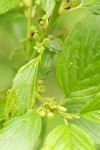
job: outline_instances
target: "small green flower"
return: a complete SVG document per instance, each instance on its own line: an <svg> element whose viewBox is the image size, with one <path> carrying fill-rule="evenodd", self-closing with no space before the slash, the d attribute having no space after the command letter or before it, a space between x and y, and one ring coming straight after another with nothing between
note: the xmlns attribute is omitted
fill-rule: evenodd
<svg viewBox="0 0 100 150"><path fill-rule="evenodd" d="M39 53L43 51L44 49L43 43L36 42L36 46L34 46L34 49Z"/></svg>
<svg viewBox="0 0 100 150"><path fill-rule="evenodd" d="M49 119L53 119L54 118L54 114L51 112L50 111L47 115Z"/></svg>

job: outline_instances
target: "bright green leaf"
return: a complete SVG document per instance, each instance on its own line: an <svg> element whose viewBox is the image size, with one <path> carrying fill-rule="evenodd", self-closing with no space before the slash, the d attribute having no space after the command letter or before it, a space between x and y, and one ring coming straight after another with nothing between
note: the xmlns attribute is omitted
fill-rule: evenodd
<svg viewBox="0 0 100 150"><path fill-rule="evenodd" d="M98 15L91 15L87 17L86 17L79 22L75 27L73 31L65 41L64 50L60 55L57 67L57 76L59 84L61 88L64 92L67 98L69 99L78 100L83 100L81 99L87 100L94 96L99 92L100 92L100 47L100 16Z"/></svg>
<svg viewBox="0 0 100 150"><path fill-rule="evenodd" d="M93 138L96 144L100 144L100 124L94 123L95 122L90 122L90 121L83 118L78 119L70 120L67 121L73 123L77 125L88 132ZM69 113L80 113L78 112L82 109L83 105L87 102L86 101L80 100L75 101L77 100L65 100L65 104L64 105L68 110Z"/></svg>
<svg viewBox="0 0 100 150"><path fill-rule="evenodd" d="M47 17L48 15L49 17L52 12L55 2L55 0L42 0L42 8L46 11Z"/></svg>
<svg viewBox="0 0 100 150"><path fill-rule="evenodd" d="M14 8L15 8L19 1L20 0L0 0L0 14L2 14Z"/></svg>
<svg viewBox="0 0 100 150"><path fill-rule="evenodd" d="M98 123L100 123L100 93L97 95L92 99L86 103L80 112L80 115L84 118L91 121Z"/></svg>
<svg viewBox="0 0 100 150"><path fill-rule="evenodd" d="M5 106L5 101L4 100L0 100L0 122L3 118L4 120L4 116Z"/></svg>
<svg viewBox="0 0 100 150"><path fill-rule="evenodd" d="M62 33L64 37L65 36L70 32L71 32L73 28L81 19L90 14L92 13L87 9L85 8L80 8L78 9L73 10L75 11L71 11L62 15L58 17L54 25L54 30L56 35L57 34L58 35Z"/></svg>
<svg viewBox="0 0 100 150"><path fill-rule="evenodd" d="M94 140L96 144L100 145L100 124L99 124L92 122L89 121L83 118L79 118L81 119L76 119L70 122L76 124L77 125L83 129L91 135L91 136Z"/></svg>
<svg viewBox="0 0 100 150"><path fill-rule="evenodd" d="M15 116L23 114L27 109L32 108L33 104L35 101L35 92L37 76L38 62L38 58L37 58L33 60L32 60L20 69L17 74L13 81L12 89L8 91L7 97L6 114L6 118Z"/></svg>
<svg viewBox="0 0 100 150"><path fill-rule="evenodd" d="M100 16L100 0L83 0L82 6L86 7L91 11L96 14L99 14Z"/></svg>
<svg viewBox="0 0 100 150"><path fill-rule="evenodd" d="M35 110L28 110L28 112L22 116L21 116L17 118L15 118L7 122L4 126L0 131L0 149L5 150L33 150L34 147L39 136L41 128L41 121L39 116Z"/></svg>
<svg viewBox="0 0 100 150"><path fill-rule="evenodd" d="M96 14L99 14L100 16L100 0L83 0L82 6L86 7L91 11Z"/></svg>
<svg viewBox="0 0 100 150"><path fill-rule="evenodd" d="M82 0L82 5L90 5L91 4L100 2L100 0Z"/></svg>
<svg viewBox="0 0 100 150"><path fill-rule="evenodd" d="M89 4L88 9L94 13L95 14L100 15L100 3L95 4L97 3L95 3L90 5Z"/></svg>
<svg viewBox="0 0 100 150"><path fill-rule="evenodd" d="M42 150L66 150L64 149L69 150L95 150L94 144L91 137L83 130L78 127L78 126L70 124L66 125L63 125L59 126L50 133L47 138L45 142L44 147Z"/></svg>
<svg viewBox="0 0 100 150"><path fill-rule="evenodd" d="M100 3L96 3L98 4L93 4L89 6L88 5L88 9L94 13L95 14L96 14L100 15Z"/></svg>
<svg viewBox="0 0 100 150"><path fill-rule="evenodd" d="M66 99L65 98L64 107L66 107L67 108L69 113L80 113L78 112L82 109L83 105L87 102L86 101L80 100L75 101L77 100L72 100L68 99L70 100Z"/></svg>

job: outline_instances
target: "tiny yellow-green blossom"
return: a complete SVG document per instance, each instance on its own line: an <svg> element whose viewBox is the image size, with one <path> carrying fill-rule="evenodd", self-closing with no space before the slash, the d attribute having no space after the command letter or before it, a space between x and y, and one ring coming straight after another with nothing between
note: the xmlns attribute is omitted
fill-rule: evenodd
<svg viewBox="0 0 100 150"><path fill-rule="evenodd" d="M50 111L47 115L49 119L53 119L54 118L54 114L51 112Z"/></svg>
<svg viewBox="0 0 100 150"><path fill-rule="evenodd" d="M50 37L49 37L52 42L55 38L54 35L50 35Z"/></svg>
<svg viewBox="0 0 100 150"><path fill-rule="evenodd" d="M47 46L49 43L49 39L48 38L44 38L43 42L44 46Z"/></svg>
<svg viewBox="0 0 100 150"><path fill-rule="evenodd" d="M45 91L45 87L44 82L43 80L38 80L37 87L38 92L43 93Z"/></svg>
<svg viewBox="0 0 100 150"><path fill-rule="evenodd" d="M57 110L64 112L68 111L66 110L68 109L62 106L59 105L55 108L57 108Z"/></svg>
<svg viewBox="0 0 100 150"><path fill-rule="evenodd" d="M39 53L43 51L44 49L44 47L42 43L36 42L36 46L34 46L34 49Z"/></svg>
<svg viewBox="0 0 100 150"><path fill-rule="evenodd" d="M38 33L34 33L33 38L33 39L37 40L39 36Z"/></svg>
<svg viewBox="0 0 100 150"><path fill-rule="evenodd" d="M30 29L31 32L33 32L37 33L38 31L36 27L37 26L31 26Z"/></svg>
<svg viewBox="0 0 100 150"><path fill-rule="evenodd" d="M45 14L42 18L43 20L47 20L48 18L47 14L46 16Z"/></svg>
<svg viewBox="0 0 100 150"><path fill-rule="evenodd" d="M47 114L46 113L44 110L40 110L42 111L39 111L40 116L43 117Z"/></svg>

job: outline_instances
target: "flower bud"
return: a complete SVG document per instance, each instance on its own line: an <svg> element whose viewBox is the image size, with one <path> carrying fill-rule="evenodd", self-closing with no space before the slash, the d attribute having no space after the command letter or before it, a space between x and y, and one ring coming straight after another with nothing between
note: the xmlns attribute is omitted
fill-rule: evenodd
<svg viewBox="0 0 100 150"><path fill-rule="evenodd" d="M50 111L47 115L49 119L53 119L54 118L54 114L51 112Z"/></svg>
<svg viewBox="0 0 100 150"><path fill-rule="evenodd" d="M43 20L47 20L48 18L47 14L46 16L45 14L42 18Z"/></svg>
<svg viewBox="0 0 100 150"><path fill-rule="evenodd" d="M58 105L57 108L59 110L63 112L66 112L67 110L68 109L62 106Z"/></svg>
<svg viewBox="0 0 100 150"><path fill-rule="evenodd" d="M35 33L34 32L33 39L37 40L38 39L38 35L39 34Z"/></svg>
<svg viewBox="0 0 100 150"><path fill-rule="evenodd" d="M46 113L44 110L40 110L42 111L39 111L40 116L43 117L47 114Z"/></svg>
<svg viewBox="0 0 100 150"><path fill-rule="evenodd" d="M46 38L44 38L43 43L44 45L48 45L49 44L49 40Z"/></svg>

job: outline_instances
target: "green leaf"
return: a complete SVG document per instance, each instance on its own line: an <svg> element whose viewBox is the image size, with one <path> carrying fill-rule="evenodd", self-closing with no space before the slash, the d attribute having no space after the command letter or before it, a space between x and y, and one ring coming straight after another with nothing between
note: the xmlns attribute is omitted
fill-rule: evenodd
<svg viewBox="0 0 100 150"><path fill-rule="evenodd" d="M79 22L75 27L73 31L68 37L65 42L64 49L64 50L59 57L59 59L57 67L57 78L60 86L63 91L68 99L79 100L88 100L93 97L99 92L100 92L100 50L99 52L100 46L100 16L98 15L91 15L87 17L86 17Z"/></svg>
<svg viewBox="0 0 100 150"><path fill-rule="evenodd" d="M79 112L82 108L86 102L87 101L79 100L75 101L77 100L71 100L65 99L64 106L65 107L67 108L69 113L79 113Z"/></svg>
<svg viewBox="0 0 100 150"><path fill-rule="evenodd" d="M50 41L50 42L44 51L40 62L39 65L38 77L39 79L43 79L51 70L54 56L55 54L60 52L61 50L62 52L63 43L61 39L59 38L55 38L55 39Z"/></svg>
<svg viewBox="0 0 100 150"><path fill-rule="evenodd" d="M99 14L100 16L100 0L83 0L82 6L83 5L85 7L86 7L95 14Z"/></svg>
<svg viewBox="0 0 100 150"><path fill-rule="evenodd" d="M74 26L83 18L92 13L87 9L85 8L78 8L80 9L76 9L72 11L70 11L58 17L54 25L55 34L59 35L60 34L62 33L64 37L65 34L65 36L70 32L71 32Z"/></svg>
<svg viewBox="0 0 100 150"><path fill-rule="evenodd" d="M44 142L45 134L47 130L47 127L45 118L42 118L41 123L41 132L37 142L35 145L35 146L34 150L40 150Z"/></svg>
<svg viewBox="0 0 100 150"><path fill-rule="evenodd" d="M48 136L44 145L44 148L41 150L49 150L47 149L54 150L71 150L75 149L84 150L95 150L94 144L91 137L83 130L78 127L78 126L70 124L66 125L63 125L59 126L51 132Z"/></svg>
<svg viewBox="0 0 100 150"><path fill-rule="evenodd" d="M100 124L99 124L92 122L89 121L83 118L79 118L81 119L76 119L70 122L73 123L80 127L84 130L89 133L94 140L96 144L100 145Z"/></svg>
<svg viewBox="0 0 100 150"><path fill-rule="evenodd" d="M15 8L19 1L20 0L0 0L0 14L2 14L14 8Z"/></svg>
<svg viewBox="0 0 100 150"><path fill-rule="evenodd" d="M81 117L82 117L88 120L98 123L100 123L100 93L97 95L92 99L86 103L80 112Z"/></svg>
<svg viewBox="0 0 100 150"><path fill-rule="evenodd" d="M4 126L0 131L0 149L5 150L33 150L34 147L39 136L41 128L41 120L39 116L35 110L27 110L29 111L25 114L17 118L15 118L7 122Z"/></svg>
<svg viewBox="0 0 100 150"><path fill-rule="evenodd" d="M20 18L23 18L24 17L23 13L24 15L24 10L22 8L20 9L15 10L17 9L13 10L10 11L5 13L6 14L1 14L0 17L0 25L3 25L4 24L12 21Z"/></svg>
<svg viewBox="0 0 100 150"><path fill-rule="evenodd" d="M55 0L42 0L42 8L46 11L46 15L49 16L50 16L50 15L52 12L55 2Z"/></svg>
<svg viewBox="0 0 100 150"><path fill-rule="evenodd" d="M4 90L4 91L8 89L11 85L11 83L15 75L15 73L14 69L10 66L8 61L5 61L5 62L1 60L0 63L0 88ZM0 51L2 51L1 49Z"/></svg>
<svg viewBox="0 0 100 150"><path fill-rule="evenodd" d="M82 4L83 6L88 5L95 3L96 3L100 2L100 0L82 0Z"/></svg>
<svg viewBox="0 0 100 150"><path fill-rule="evenodd" d="M43 79L45 76L51 69L52 64L53 60L54 52L50 52L47 48L46 51L44 51L41 61L39 65L39 67L38 71L39 69L38 73L38 77L39 79Z"/></svg>
<svg viewBox="0 0 100 150"><path fill-rule="evenodd" d="M90 5L89 4L88 9L94 13L95 14L96 14L100 15L100 3L95 4L97 3L95 3Z"/></svg>
<svg viewBox="0 0 100 150"><path fill-rule="evenodd" d="M37 58L33 60L32 60L20 69L17 74L13 81L12 89L8 91L7 99L6 110L6 118L8 119L10 117L17 116L22 114L25 113L26 110L32 108L33 105L35 101L35 92L37 76L38 62L38 58Z"/></svg>
<svg viewBox="0 0 100 150"><path fill-rule="evenodd" d="M5 101L4 100L0 100L0 121L4 119L4 115L5 107Z"/></svg>
<svg viewBox="0 0 100 150"><path fill-rule="evenodd" d="M51 40L48 47L51 52L60 53L63 49L63 42L61 38L56 38L53 40Z"/></svg>

